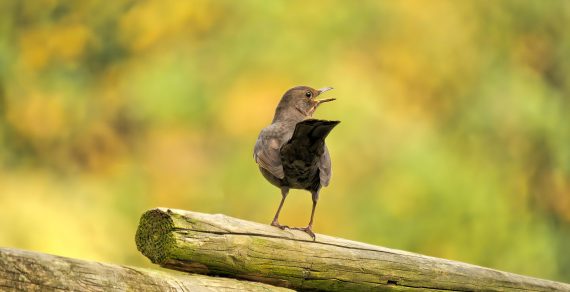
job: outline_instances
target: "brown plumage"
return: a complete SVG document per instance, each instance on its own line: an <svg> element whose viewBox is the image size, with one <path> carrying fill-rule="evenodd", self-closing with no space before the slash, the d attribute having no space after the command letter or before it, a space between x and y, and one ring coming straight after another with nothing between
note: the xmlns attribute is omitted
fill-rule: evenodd
<svg viewBox="0 0 570 292"><path fill-rule="evenodd" d="M306 86L298 86L287 91L281 99L276 109L272 124L263 129L259 135L254 150L254 157L264 177L271 183L281 189L282 199L271 225L284 229L289 227L278 224L278 217L286 197L291 188L307 190L311 192L313 204L310 221L307 227L301 228L292 228L305 231L315 240L315 236L312 230L313 218L321 187L328 186L332 175L330 155L324 141L329 132L340 122L311 119L312 115L321 103L336 100L333 98L316 100L316 97L322 93L331 89L330 87L316 90Z"/></svg>

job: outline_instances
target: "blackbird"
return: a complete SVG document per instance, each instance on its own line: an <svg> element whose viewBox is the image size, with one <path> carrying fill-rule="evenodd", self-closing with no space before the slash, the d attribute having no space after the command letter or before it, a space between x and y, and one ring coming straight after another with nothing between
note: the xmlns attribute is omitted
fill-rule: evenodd
<svg viewBox="0 0 570 292"><path fill-rule="evenodd" d="M321 99L315 98L333 87L328 87L317 90L306 86L300 86L289 89L283 96L276 109L272 123L261 131L254 148L254 158L263 176L272 184L281 189L282 198L271 225L283 229L289 226L279 225L278 218L282 207L290 189L303 189L311 192L313 205L310 220L307 227L290 229L302 230L311 236L314 241L316 236L312 230L314 214L321 187L328 186L331 176L331 161L329 153L324 141L328 134L341 121L331 121L312 119L311 118L317 107L323 103L336 100L335 98Z"/></svg>

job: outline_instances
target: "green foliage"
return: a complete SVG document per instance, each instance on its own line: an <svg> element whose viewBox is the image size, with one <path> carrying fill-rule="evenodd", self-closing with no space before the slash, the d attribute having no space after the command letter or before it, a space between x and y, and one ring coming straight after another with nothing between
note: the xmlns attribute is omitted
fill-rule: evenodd
<svg viewBox="0 0 570 292"><path fill-rule="evenodd" d="M491 4L477 1L358 1L358 5L345 1L314 2L292 1L61 1L57 0L27 1L1 1L0 7L0 245L135 265L147 263L136 250L133 238L139 217L147 209L158 206L218 213L269 223L280 199L279 191L263 179L252 159L252 148L259 130L271 121L274 108L283 91L295 85L333 86L337 101L321 107L315 116L343 121L327 139L335 170L330 187L323 190L316 215L315 231L541 277L570 281L570 150L570 102L570 40L566 33L570 18L570 4L566 1L502 1ZM310 196L301 191L292 193L284 206L282 224L306 225L310 212Z"/></svg>

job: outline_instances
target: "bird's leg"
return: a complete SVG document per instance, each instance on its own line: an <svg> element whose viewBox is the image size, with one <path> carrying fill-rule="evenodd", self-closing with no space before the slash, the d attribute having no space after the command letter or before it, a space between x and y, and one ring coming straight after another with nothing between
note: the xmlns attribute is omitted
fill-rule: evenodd
<svg viewBox="0 0 570 292"><path fill-rule="evenodd" d="M278 222L278 218L283 205L286 198L288 194L289 190L288 188L284 187L281 188L282 198L277 211L271 224L273 226L277 227L281 229L289 228L289 227L284 225L280 225Z"/></svg>
<svg viewBox="0 0 570 292"><path fill-rule="evenodd" d="M311 214L310 221L307 227L301 228L292 228L290 229L301 230L305 232L312 237L313 241L317 240L316 239L316 236L312 230L314 215L317 203L319 196L319 190L315 191L312 191L312 203L313 201Z"/></svg>

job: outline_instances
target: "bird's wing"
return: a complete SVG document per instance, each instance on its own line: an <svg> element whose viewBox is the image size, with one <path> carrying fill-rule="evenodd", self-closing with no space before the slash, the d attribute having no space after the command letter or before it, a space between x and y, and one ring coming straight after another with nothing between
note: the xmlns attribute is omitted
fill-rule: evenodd
<svg viewBox="0 0 570 292"><path fill-rule="evenodd" d="M284 178L284 172L281 160L280 153L281 143L277 138L273 137L264 137L261 133L255 145L254 150L254 158L257 164L268 171L277 178L282 179Z"/></svg>
<svg viewBox="0 0 570 292"><path fill-rule="evenodd" d="M283 152L297 151L298 153L300 148L311 153L309 156L318 156L318 160L317 164L319 172L320 185L326 187L329 183L332 175L331 160L329 153L324 141L332 129L340 122L338 121L328 121L324 120L308 119L296 124L295 130L291 139L284 147Z"/></svg>
<svg viewBox="0 0 570 292"><path fill-rule="evenodd" d="M320 184L324 187L328 186L332 175L331 159L327 148L325 144L324 146L324 152L321 156L319 162L319 166L318 164L319 170Z"/></svg>

